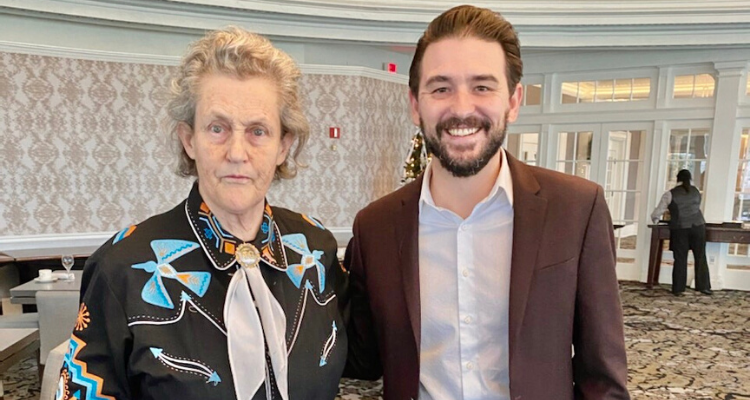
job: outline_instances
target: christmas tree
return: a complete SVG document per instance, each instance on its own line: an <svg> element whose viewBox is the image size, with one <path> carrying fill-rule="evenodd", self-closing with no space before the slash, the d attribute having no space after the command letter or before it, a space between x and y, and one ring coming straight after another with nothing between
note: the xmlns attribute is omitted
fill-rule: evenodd
<svg viewBox="0 0 750 400"><path fill-rule="evenodd" d="M430 159L427 153L423 135L420 129L418 128L411 141L411 146L404 165L403 177L400 183L404 184L410 182L418 177L425 169Z"/></svg>

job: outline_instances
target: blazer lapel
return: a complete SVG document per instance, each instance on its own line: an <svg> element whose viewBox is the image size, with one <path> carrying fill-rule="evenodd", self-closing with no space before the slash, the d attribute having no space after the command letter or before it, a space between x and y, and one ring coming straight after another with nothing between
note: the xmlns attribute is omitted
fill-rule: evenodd
<svg viewBox="0 0 750 400"><path fill-rule="evenodd" d="M512 361L523 320L532 278L540 244L541 235L544 225L547 200L538 195L540 187L530 168L506 153L513 183L514 203L514 216L510 292L509 319L509 336L510 360Z"/></svg>
<svg viewBox="0 0 750 400"><path fill-rule="evenodd" d="M396 237L398 241L398 256L402 278L402 283L408 316L410 320L417 349L419 351L421 339L421 321L418 244L419 214L419 200L423 174L416 180L405 187L402 193L400 213L397 214L396 229Z"/></svg>

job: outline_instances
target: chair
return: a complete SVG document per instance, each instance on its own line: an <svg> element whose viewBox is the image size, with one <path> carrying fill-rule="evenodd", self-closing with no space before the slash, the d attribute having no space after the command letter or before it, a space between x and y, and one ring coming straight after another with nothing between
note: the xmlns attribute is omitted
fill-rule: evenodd
<svg viewBox="0 0 750 400"><path fill-rule="evenodd" d="M0 315L0 329L19 328L39 328L39 318L38 313L26 313L24 314Z"/></svg>
<svg viewBox="0 0 750 400"><path fill-rule="evenodd" d="M54 400L58 385L60 370L62 366L64 357L68 348L68 343L78 314L79 304L79 292L71 291L41 291L36 294L37 307L39 312L40 342L40 366L43 370L40 399Z"/></svg>
<svg viewBox="0 0 750 400"><path fill-rule="evenodd" d="M44 365L51 350L64 342L66 343L70 337L78 314L80 293L75 291L40 291L36 293L36 299L39 318L40 344L40 365ZM59 369L59 366L53 367Z"/></svg>
<svg viewBox="0 0 750 400"><path fill-rule="evenodd" d="M14 314L8 314L6 304L9 303L10 293L10 289L20 284L19 274L16 265L12 264L0 265L0 299L4 303L3 311L3 315L0 315L0 329L19 328L39 328L38 319L38 313Z"/></svg>
<svg viewBox="0 0 750 400"><path fill-rule="evenodd" d="M51 400L55 399L60 377L60 372L64 359L66 352L67 354L69 342L65 341L50 351L46 361L46 367L43 373L39 400Z"/></svg>
<svg viewBox="0 0 750 400"><path fill-rule="evenodd" d="M16 265L12 263L8 264L2 265L0 267L0 298L10 298L10 292L9 292L11 288L20 284L20 281L18 269Z"/></svg>

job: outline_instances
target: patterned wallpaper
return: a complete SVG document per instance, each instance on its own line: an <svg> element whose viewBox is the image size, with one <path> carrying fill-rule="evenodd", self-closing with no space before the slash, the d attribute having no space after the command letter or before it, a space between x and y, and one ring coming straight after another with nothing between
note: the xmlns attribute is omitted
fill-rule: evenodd
<svg viewBox="0 0 750 400"><path fill-rule="evenodd" d="M0 236L114 231L172 207L187 195L191 182L173 174L175 157L170 150L163 122L166 87L173 67L166 66L83 60L0 52L0 227ZM373 200L397 188L413 128L408 117L406 85L357 76L306 74L301 87L313 133L302 158L307 165L294 180L274 183L269 196L272 203L310 214L330 227L349 228L357 211ZM328 139L328 126L342 127L341 140Z"/></svg>

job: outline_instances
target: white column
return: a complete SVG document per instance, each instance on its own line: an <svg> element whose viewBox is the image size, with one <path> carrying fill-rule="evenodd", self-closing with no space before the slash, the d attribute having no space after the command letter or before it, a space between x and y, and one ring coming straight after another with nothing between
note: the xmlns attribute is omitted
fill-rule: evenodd
<svg viewBox="0 0 750 400"><path fill-rule="evenodd" d="M559 81L556 78L556 74L552 73L544 75L543 89L542 114L548 114L554 112L558 103L560 102L561 90Z"/></svg>
<svg viewBox="0 0 750 400"><path fill-rule="evenodd" d="M744 88L739 88L742 74L747 65L746 61L737 62L715 63L716 73L715 108L713 125L710 139L709 160L704 190L705 194L704 215L708 222L721 222L730 220L732 216L733 196L738 160L738 150L742 133L737 128L737 114L741 89L744 95Z"/></svg>
<svg viewBox="0 0 750 400"><path fill-rule="evenodd" d="M651 229L646 226L651 223L650 214L659 202L664 192L666 165L665 161L669 142L669 133L666 120L654 120L652 138L646 142L651 146L647 149L644 161L645 176L642 194L644 201L640 204L646 204L641 209L641 214L639 218L640 224L637 248L639 249L640 281L645 283L647 278L651 233ZM663 276L666 268L661 268Z"/></svg>
<svg viewBox="0 0 750 400"><path fill-rule="evenodd" d="M544 168L553 169L554 167L550 162L548 154L551 140L550 128L550 124L541 124L539 131L539 146L537 150L537 165Z"/></svg>
<svg viewBox="0 0 750 400"><path fill-rule="evenodd" d="M668 90L670 85L669 84L669 79L671 68L669 67L660 67L659 70L658 79L655 83L655 91L652 87L652 92L656 93L656 109L663 109L667 107L668 100L671 96L671 94Z"/></svg>
<svg viewBox="0 0 750 400"><path fill-rule="evenodd" d="M715 63L717 81L716 81L714 119L710 140L709 160L705 184L705 193L704 216L708 222L721 222L731 220L734 201L734 194L738 164L741 131L737 125L737 115L740 96L744 94L745 88L740 85L747 61L731 62ZM707 243L706 251L711 277L712 288L723 289L727 260L727 244L713 243Z"/></svg>

